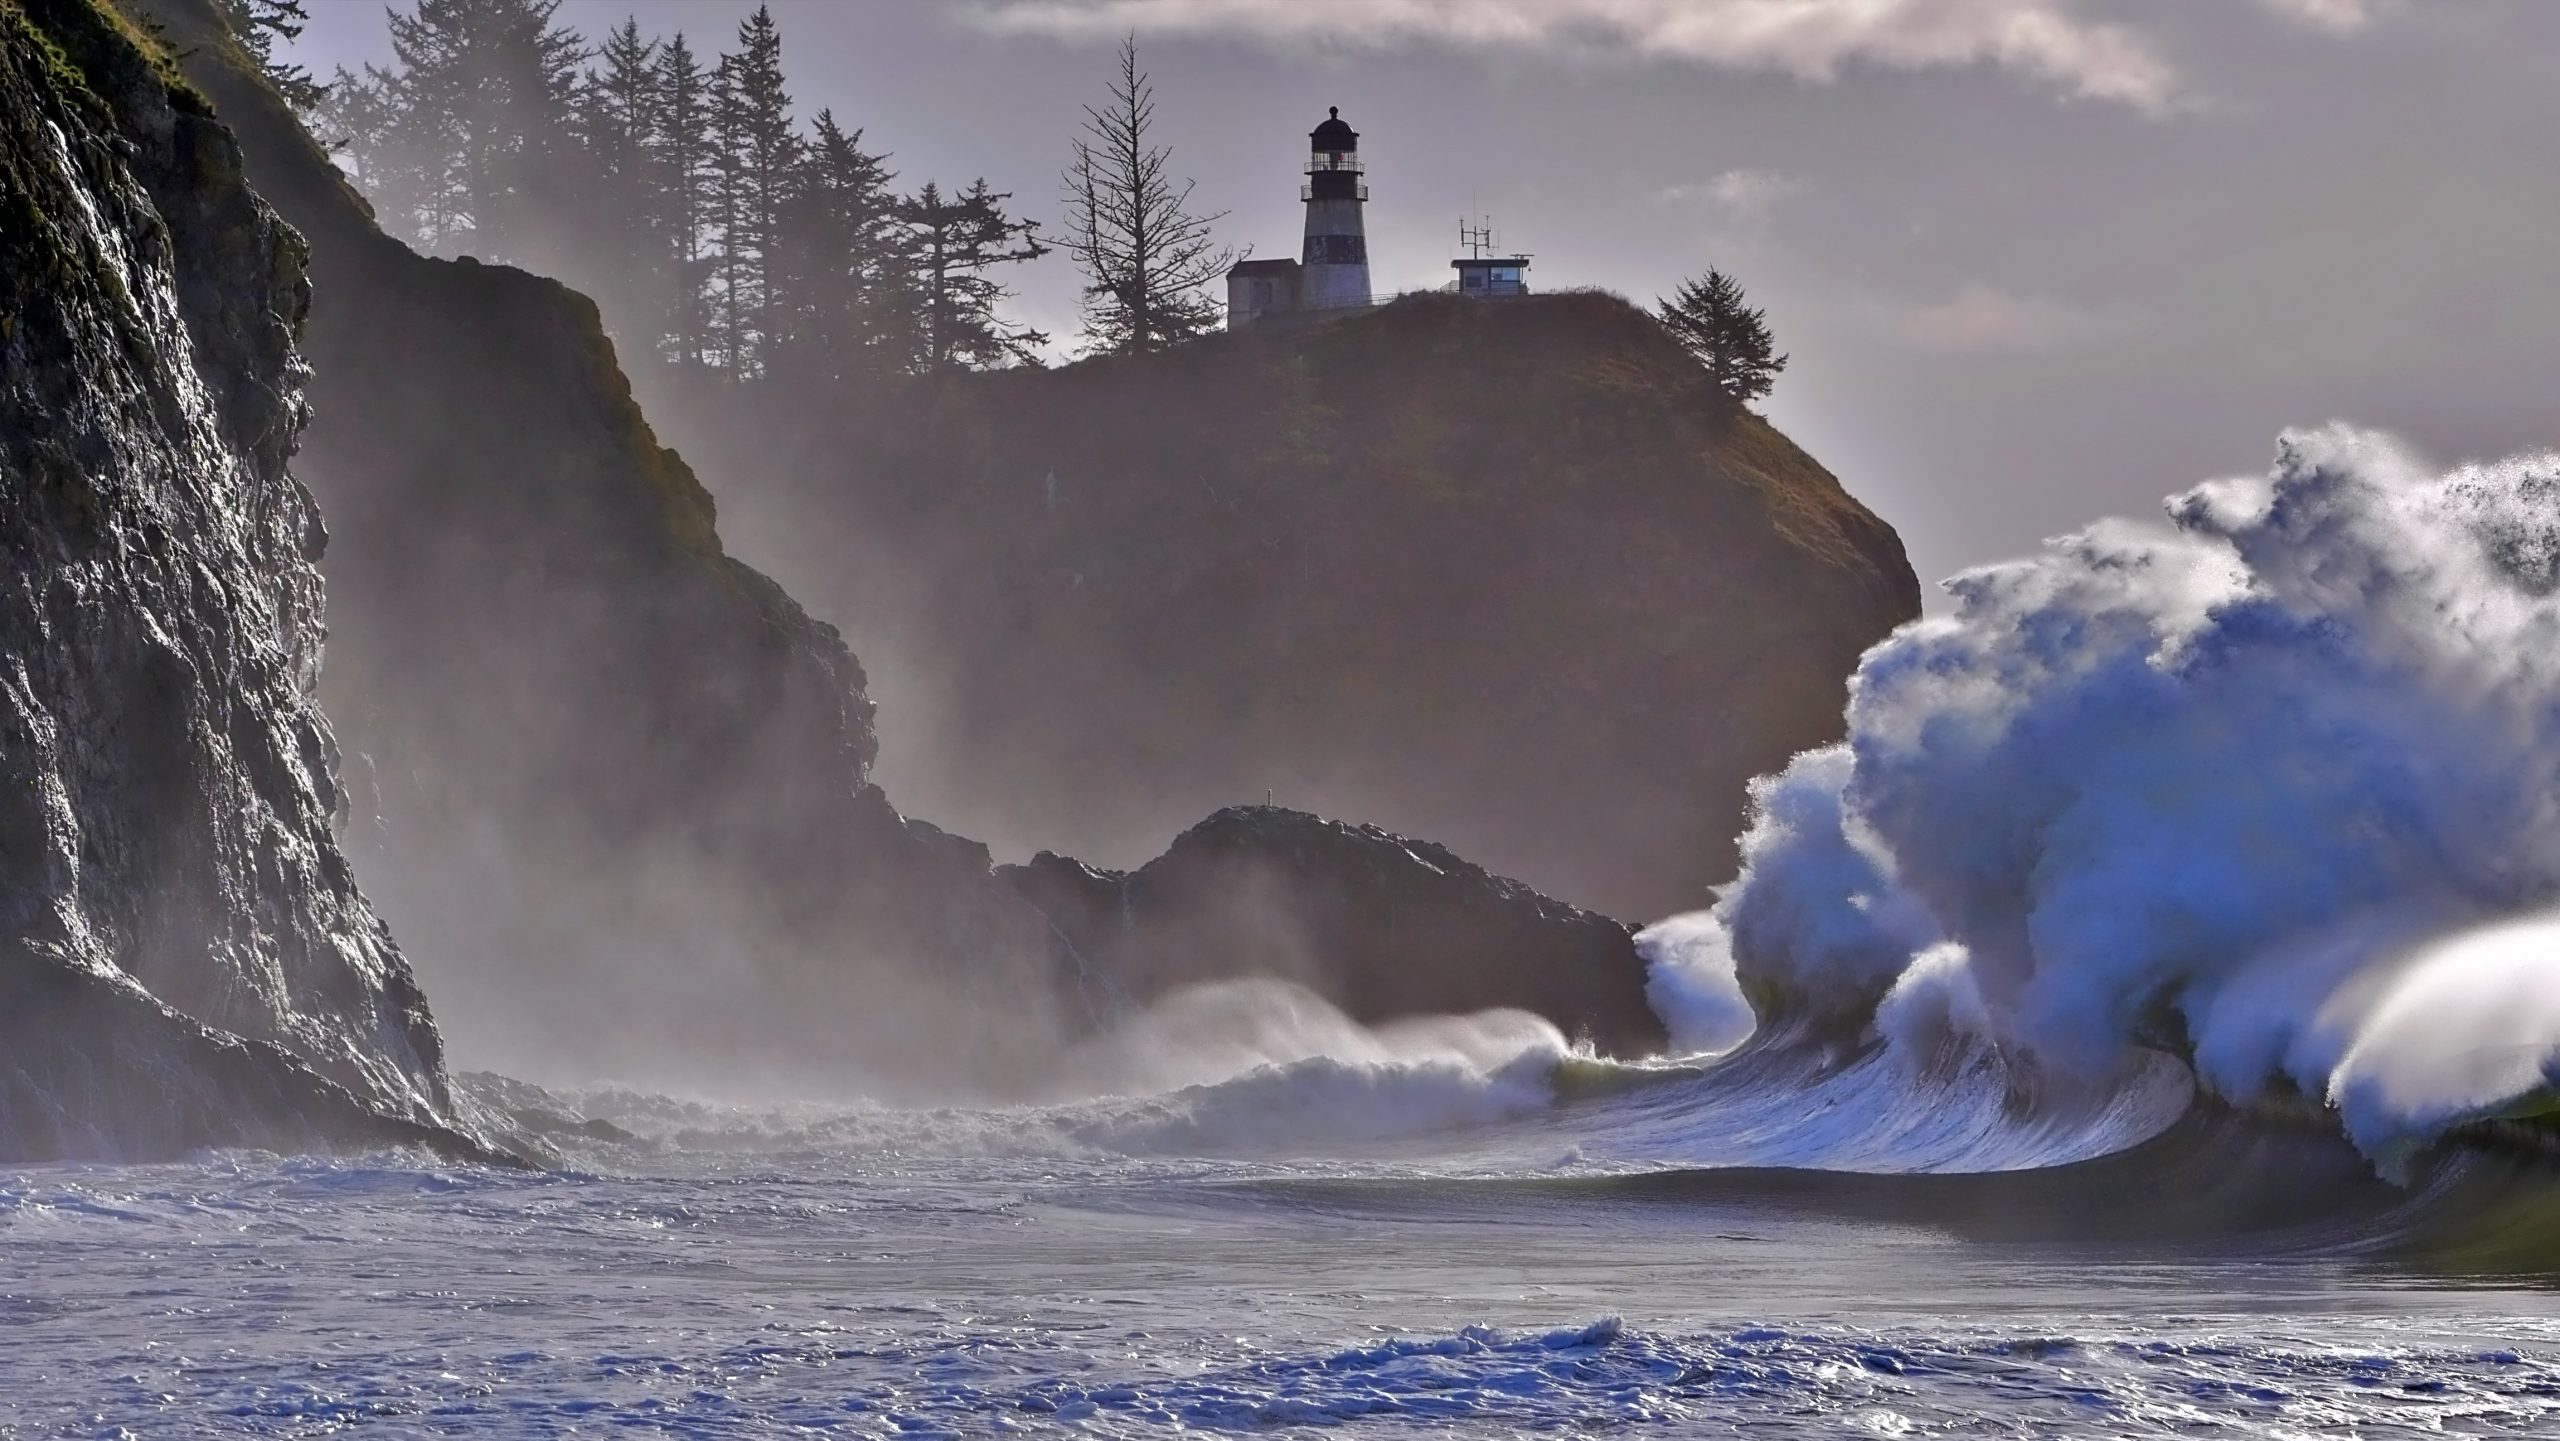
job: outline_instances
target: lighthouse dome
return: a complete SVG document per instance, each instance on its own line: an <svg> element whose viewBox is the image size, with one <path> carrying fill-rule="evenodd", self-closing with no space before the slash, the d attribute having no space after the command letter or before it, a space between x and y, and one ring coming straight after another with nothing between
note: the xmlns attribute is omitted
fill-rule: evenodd
<svg viewBox="0 0 2560 1441"><path fill-rule="evenodd" d="M1352 127L1340 119L1338 107L1329 107L1329 118L1311 132L1311 149L1320 152L1343 152L1356 150L1358 137Z"/></svg>

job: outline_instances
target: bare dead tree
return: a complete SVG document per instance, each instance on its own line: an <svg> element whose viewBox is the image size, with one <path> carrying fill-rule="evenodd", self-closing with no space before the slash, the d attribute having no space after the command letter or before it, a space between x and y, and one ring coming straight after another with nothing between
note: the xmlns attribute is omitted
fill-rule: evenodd
<svg viewBox="0 0 2560 1441"><path fill-rule="evenodd" d="M1233 265L1237 253L1216 245L1212 226L1226 214L1194 215L1187 207L1195 182L1171 178L1168 148L1150 142L1155 105L1149 78L1139 67L1134 35L1124 40L1106 105L1085 107L1086 120L1063 179L1069 219L1060 244L1085 271L1085 349L1088 354L1144 353L1163 349L1213 328L1222 306L1202 289Z"/></svg>

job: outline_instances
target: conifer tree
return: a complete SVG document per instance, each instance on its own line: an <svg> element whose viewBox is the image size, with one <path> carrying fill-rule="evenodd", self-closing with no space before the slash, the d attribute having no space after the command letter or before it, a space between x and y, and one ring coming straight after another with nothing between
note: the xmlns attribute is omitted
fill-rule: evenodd
<svg viewBox="0 0 2560 1441"><path fill-rule="evenodd" d="M385 232L421 248L429 248L418 227L429 173L442 174L446 164L432 137L406 124L394 75L370 64L360 74L338 66L318 103L302 119L316 141L336 158L372 204Z"/></svg>
<svg viewBox="0 0 2560 1441"><path fill-rule="evenodd" d="M1011 364L1035 364L1049 336L1028 327L1008 327L997 318L996 306L1011 293L987 273L995 266L1027 262L1050 252L1037 237L1038 222L1011 217L1001 208L1011 194L992 191L982 177L965 192L946 198L932 182L898 207L898 217L908 231L908 251L920 291L918 364L927 373L963 368L993 368Z"/></svg>
<svg viewBox="0 0 2560 1441"><path fill-rule="evenodd" d="M327 88L316 82L307 68L280 58L276 53L276 42L297 39L308 19L304 0L220 0L220 11L229 28L259 66L272 87L298 113L308 113L324 100Z"/></svg>
<svg viewBox="0 0 2560 1441"><path fill-rule="evenodd" d="M794 126L774 14L762 5L739 26L737 49L708 71L680 32L660 43L627 18L591 54L580 37L554 23L561 0L407 0L389 13L394 65L338 72L304 120L373 201L385 229L424 248L543 265L593 293L632 354L648 349L681 366L716 365L738 378L788 371L830 378L1034 362L1047 336L997 319L1006 292L993 271L1047 253L1036 225L1005 212L1010 197L980 182L955 195L931 185L903 201L889 189L895 175L829 112L817 115L807 139ZM1203 327L1214 311L1194 292L1226 259L1206 253L1208 217L1190 217L1147 134L1154 102L1127 46L1111 118L1090 112L1092 141L1079 143L1099 222L1085 255L1123 268L1094 308L1112 334L1099 348L1154 348ZM218 0L250 39L292 37L308 0Z"/></svg>
<svg viewBox="0 0 2560 1441"><path fill-rule="evenodd" d="M772 368L830 380L906 368L912 349L913 311L900 252L897 215L884 155L863 151L860 131L844 131L829 110L820 110L793 176L781 221L774 275L775 307L780 333Z"/></svg>
<svg viewBox="0 0 2560 1441"><path fill-rule="evenodd" d="M712 84L712 126L718 157L718 208L721 250L723 353L733 376L753 374L761 362L761 353L779 329L772 284L782 215L803 142L793 128L781 62L780 37L768 5L762 5L740 26L738 51L722 58Z"/></svg>
<svg viewBox="0 0 2560 1441"><path fill-rule="evenodd" d="M1060 244L1085 270L1086 353L1133 353L1159 350L1212 329L1222 308L1201 289L1228 269L1237 255L1215 247L1211 226L1225 214L1193 215L1186 207L1195 182L1174 180L1169 169L1169 149L1151 141L1155 104L1148 76L1139 68L1134 36L1124 40L1107 102L1086 108L1083 133L1076 138L1063 185L1068 217Z"/></svg>
<svg viewBox="0 0 2560 1441"><path fill-rule="evenodd" d="M666 271L670 269L661 211L665 188L658 174L658 42L642 37L635 19L628 19L608 33L576 95L577 130L583 151L575 220L577 278L599 301L616 330L654 348L666 329Z"/></svg>
<svg viewBox="0 0 2560 1441"><path fill-rule="evenodd" d="M561 244L577 227L560 225L557 197L578 195L577 175L581 160L574 143L574 108L586 47L580 35L552 23L561 0L483 0L489 19L487 75L480 132L487 136L484 187L475 198L475 217L485 255L526 261Z"/></svg>
<svg viewBox="0 0 2560 1441"><path fill-rule="evenodd" d="M666 353L677 365L691 367L707 363L712 341L712 320L706 299L713 263L705 238L714 216L713 190L718 172L712 122L711 80L680 31L669 38L658 59L656 82L656 174L662 186L659 205L668 265L664 283Z"/></svg>
<svg viewBox="0 0 2560 1441"><path fill-rule="evenodd" d="M745 248L737 243L745 187L742 151L736 139L742 111L736 95L735 57L723 56L713 66L707 93L709 103L710 175L706 191L708 351L714 364L734 378L745 374L747 288L744 272Z"/></svg>
<svg viewBox="0 0 2560 1441"><path fill-rule="evenodd" d="M642 37L635 19L626 18L595 51L596 66L583 78L576 95L577 124L593 171L607 193L633 197L616 208L635 213L644 208L638 198L652 184L653 143L658 127L659 95L657 77L659 42Z"/></svg>
<svg viewBox="0 0 2560 1441"><path fill-rule="evenodd" d="M1658 301L1658 316L1676 340L1704 364L1718 385L1737 402L1747 404L1768 395L1789 357L1774 352L1773 338L1762 310L1750 307L1739 283L1713 266L1703 276L1684 283L1670 299Z"/></svg>
<svg viewBox="0 0 2560 1441"><path fill-rule="evenodd" d="M417 0L413 12L390 11L391 45L400 65L390 75L401 126L424 157L418 229L426 244L439 249L467 248L490 258L518 258L539 234L539 214L568 175L569 155L564 144L583 44L574 33L551 23L561 0Z"/></svg>
<svg viewBox="0 0 2560 1441"><path fill-rule="evenodd" d="M470 86L464 78L466 42L459 25L460 6L447 0L430 10L436 0L422 0L419 14L389 13L395 67L378 71L391 117L391 134L385 148L395 157L384 171L402 171L389 198L405 210L407 236L422 249L439 252L468 231L471 202L465 153Z"/></svg>

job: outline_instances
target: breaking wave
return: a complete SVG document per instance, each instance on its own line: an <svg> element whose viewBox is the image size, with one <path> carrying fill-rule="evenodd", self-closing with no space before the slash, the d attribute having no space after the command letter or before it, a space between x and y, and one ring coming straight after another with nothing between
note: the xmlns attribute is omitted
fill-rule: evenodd
<svg viewBox="0 0 2560 1441"><path fill-rule="evenodd" d="M2040 556L1956 577L1953 614L1912 624L1868 653L1853 681L1846 739L1756 783L1742 872L1709 912L1649 932L1654 1001L1683 1044L1728 1047L1748 1011L1765 1046L1874 1046L1920 1059L1954 1048L1990 1054L2027 1088L2108 1086L2156 1053L2183 1059L2210 1096L2246 1107L2327 1117L2384 1173L2402 1177L2432 1143L2465 1128L2526 1125L2552 1106L2560 1046L2560 457L2539 455L2436 473L2377 435L2338 428L2289 435L2269 476L2204 485L2169 502L2167 529L2111 522L2050 544Z"/></svg>
<svg viewBox="0 0 2560 1441"><path fill-rule="evenodd" d="M1567 1095L1597 1093L1656 1074L1652 1068L1577 1051L1551 1023L1527 1012L1498 1010L1365 1027L1313 992L1283 981L1222 982L1177 993L1089 1041L1067 1060L1053 1100L1031 1106L948 1108L802 1103L725 1104L615 1086L550 1092L497 1077L470 1077L474 1098L497 1117L552 1118L553 1141L578 1120L607 1121L603 1160L625 1141L712 1150L852 1149L947 1157L1339 1156L1368 1146L1410 1146L1547 1111Z"/></svg>

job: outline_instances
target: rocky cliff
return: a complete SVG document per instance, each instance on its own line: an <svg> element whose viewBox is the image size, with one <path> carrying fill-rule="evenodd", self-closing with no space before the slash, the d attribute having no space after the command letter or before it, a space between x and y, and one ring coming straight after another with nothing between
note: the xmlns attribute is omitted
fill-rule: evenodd
<svg viewBox="0 0 2560 1441"><path fill-rule="evenodd" d="M855 639L889 711L881 775L908 804L1002 846L1132 865L1198 814L1263 796L1432 838L1571 901L1640 919L1695 906L1732 870L1748 779L1839 733L1845 679L1863 649L1918 612L1918 588L1896 537L1808 455L1719 392L1648 316L1609 295L1572 294L1490 303L1424 296L1308 327L1221 335L1164 355L818 395L765 384L737 391L654 381L653 413L719 475L731 539Z"/></svg>
<svg viewBox="0 0 2560 1441"><path fill-rule="evenodd" d="M610 1075L657 1084L1002 1090L1015 1084L1048 1030L1046 924L991 876L986 850L901 817L866 776L875 745L861 670L834 629L812 620L774 583L722 551L711 496L640 415L591 303L558 283L504 267L421 257L387 236L232 44L205 0L127 0L132 12L163 28L244 148L250 180L309 241L315 295L308 332L313 418L297 468L329 516L330 652L320 692L349 750L353 849L368 888L416 961L448 1029L476 1063L540 1078Z"/></svg>
<svg viewBox="0 0 2560 1441"><path fill-rule="evenodd" d="M1489 1007L1527 1010L1611 1054L1640 1057L1660 1050L1667 1037L1645 998L1646 969L1626 924L1546 898L1520 882L1494 876L1440 846L1282 808L1257 806L1225 809L1181 834L1164 853L1133 873L1099 871L1050 852L1001 873L1058 927L1064 983L1102 1015L1148 1004L1188 984L1263 976L1292 981L1332 1001L1364 1025Z"/></svg>
<svg viewBox="0 0 2560 1441"><path fill-rule="evenodd" d="M304 419L295 342L309 296L301 242L243 183L238 148L149 43L87 0L0 0L0 544L8 559L0 578L0 1157L146 1156L205 1145L431 1138L450 1105L439 1037L404 959L361 894L332 829L338 751L310 692L320 644L319 522L307 493L285 471Z"/></svg>

